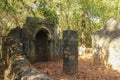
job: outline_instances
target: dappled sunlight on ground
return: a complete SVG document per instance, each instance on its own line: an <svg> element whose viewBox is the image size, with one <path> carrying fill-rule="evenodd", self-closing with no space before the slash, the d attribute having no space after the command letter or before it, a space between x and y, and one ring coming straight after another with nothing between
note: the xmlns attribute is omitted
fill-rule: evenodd
<svg viewBox="0 0 120 80"><path fill-rule="evenodd" d="M41 62L33 64L37 69L41 70L47 74L51 76L52 76L53 79L58 80L120 80L117 78L120 78L120 73L119 73L116 71L108 68L97 66L93 64L92 55L93 54L88 54L85 56L86 55L80 56L79 57L78 72L77 74L69 76L64 74L62 69L63 61L61 60L57 61Z"/></svg>

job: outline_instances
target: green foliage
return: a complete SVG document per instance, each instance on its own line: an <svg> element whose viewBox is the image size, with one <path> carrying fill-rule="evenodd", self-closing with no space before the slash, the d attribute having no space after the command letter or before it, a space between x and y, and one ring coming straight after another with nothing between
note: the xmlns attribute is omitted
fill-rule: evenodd
<svg viewBox="0 0 120 80"><path fill-rule="evenodd" d="M52 6L51 4L53 4L49 2L51 1L45 0L47 1L43 0L29 0L31 1L27 0L29 1L23 0L3 0L5 1L1 1L0 4L1 4L0 7L1 7L0 12L1 12L0 19L1 17L0 24L0 30L4 31L0 33L3 35L6 35L10 29L15 27L18 26L22 26L24 23L26 19L26 17L30 16L31 17L35 17L46 18L48 19L50 23L57 24L58 22L58 18L54 8L53 7L57 6L55 5ZM49 8L45 7L48 6L49 6ZM8 24L12 24L13 25L8 25Z"/></svg>
<svg viewBox="0 0 120 80"><path fill-rule="evenodd" d="M80 43L82 39L83 38L81 38L83 26L82 25L82 15L84 15L84 17L86 28L86 43L89 47L90 46L91 40L91 33L102 27L106 21L107 20L112 17L117 18L119 21L120 19L120 1L118 0L0 0L0 8L1 6L0 13L0 26L1 34L4 34L8 32L8 30L14 27L18 26L22 26L27 16L35 17L46 18L48 19L50 23L57 24L58 30L61 36L63 30L70 29L74 30L78 30L79 38ZM98 19L98 23L97 21Z"/></svg>
<svg viewBox="0 0 120 80"><path fill-rule="evenodd" d="M58 17L56 12L54 8L53 9L54 6L52 4L52 6L48 3L46 2L48 1L43 0L45 1L41 0L40 2L39 9L45 18L49 20L51 22L49 23L57 24L58 22Z"/></svg>

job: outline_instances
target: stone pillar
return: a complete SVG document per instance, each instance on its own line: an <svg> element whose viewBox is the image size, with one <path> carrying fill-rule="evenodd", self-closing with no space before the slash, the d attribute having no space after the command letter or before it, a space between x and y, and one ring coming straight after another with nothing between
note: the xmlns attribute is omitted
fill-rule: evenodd
<svg viewBox="0 0 120 80"><path fill-rule="evenodd" d="M69 30L67 30L63 32L63 72L69 75L73 75L73 74L77 73L78 69L78 36L77 31Z"/></svg>

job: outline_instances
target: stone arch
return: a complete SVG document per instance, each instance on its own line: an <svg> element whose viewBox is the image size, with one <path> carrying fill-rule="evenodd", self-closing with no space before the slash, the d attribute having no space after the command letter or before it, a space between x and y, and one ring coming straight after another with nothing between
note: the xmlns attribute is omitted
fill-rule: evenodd
<svg viewBox="0 0 120 80"><path fill-rule="evenodd" d="M49 51L50 43L51 34L50 33L47 29L43 28L41 29L36 33L35 38L35 51L36 57L36 61L48 61L50 59L50 55Z"/></svg>
<svg viewBox="0 0 120 80"><path fill-rule="evenodd" d="M51 30L45 27L40 27L42 28L36 28L36 29L33 33L33 38L35 39L38 32L42 30L46 31L48 34L48 38L49 40L53 39L51 33L52 35L51 31L52 32Z"/></svg>

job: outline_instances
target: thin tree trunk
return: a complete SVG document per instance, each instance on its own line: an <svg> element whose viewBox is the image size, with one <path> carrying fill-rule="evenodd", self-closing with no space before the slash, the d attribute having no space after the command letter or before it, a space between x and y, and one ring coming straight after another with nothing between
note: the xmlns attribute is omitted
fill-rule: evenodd
<svg viewBox="0 0 120 80"><path fill-rule="evenodd" d="M82 44L85 45L86 45L86 25L85 20L85 16L86 15L82 14L82 23L81 21L82 27Z"/></svg>

